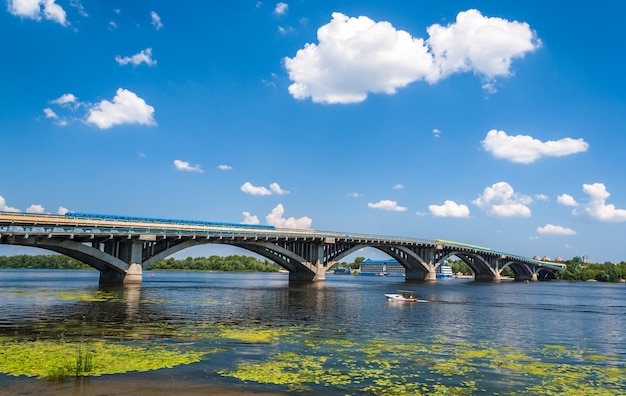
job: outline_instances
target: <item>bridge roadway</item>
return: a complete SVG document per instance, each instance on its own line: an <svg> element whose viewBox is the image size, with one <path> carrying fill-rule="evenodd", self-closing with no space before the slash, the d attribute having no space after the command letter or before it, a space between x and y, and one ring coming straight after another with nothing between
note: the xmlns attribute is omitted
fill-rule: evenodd
<svg viewBox="0 0 626 396"><path fill-rule="evenodd" d="M100 271L100 284L126 284L141 283L143 271L148 270L157 262L183 249L208 243L234 246L246 249L278 264L289 271L289 281L324 281L326 271L342 258L363 248L371 247L386 253L405 267L407 281L436 281L436 267L447 258L455 256L462 260L473 270L476 281L499 281L503 270L508 267L513 271L516 280L537 280L553 278L556 271L565 269L565 264L547 262L491 250L483 247L449 241L406 238L293 229L277 229L273 227L237 224L184 221L180 223L128 217L123 220L100 218L83 218L59 215L0 212L0 243L47 249L80 260Z"/></svg>

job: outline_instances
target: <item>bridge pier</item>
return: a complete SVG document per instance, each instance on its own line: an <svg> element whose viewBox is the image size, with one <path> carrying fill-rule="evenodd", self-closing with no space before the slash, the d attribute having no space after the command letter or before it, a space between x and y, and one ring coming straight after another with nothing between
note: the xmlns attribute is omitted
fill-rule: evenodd
<svg viewBox="0 0 626 396"><path fill-rule="evenodd" d="M300 282L312 282L325 281L326 268L322 265L318 263L315 267L316 267L316 272L302 271L289 271L289 281Z"/></svg>
<svg viewBox="0 0 626 396"><path fill-rule="evenodd" d="M140 264L133 263L129 267L125 272L118 271L117 269L108 268L100 272L99 284L103 285L121 285L142 284L142 274L143 270Z"/></svg>
<svg viewBox="0 0 626 396"><path fill-rule="evenodd" d="M426 270L422 267L412 266L405 270L405 280L408 281L433 282L436 282L436 271L434 265L429 265L429 269Z"/></svg>

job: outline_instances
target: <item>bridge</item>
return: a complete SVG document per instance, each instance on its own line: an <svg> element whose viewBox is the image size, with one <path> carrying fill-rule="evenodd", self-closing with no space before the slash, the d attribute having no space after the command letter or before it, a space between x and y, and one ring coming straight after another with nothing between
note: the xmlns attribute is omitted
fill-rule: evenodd
<svg viewBox="0 0 626 396"><path fill-rule="evenodd" d="M555 273L566 268L565 264L542 261L492 250L488 248L450 241L419 239L294 229L279 229L272 226L180 220L72 213L60 215L0 212L0 244L35 247L57 252L81 261L100 271L100 284L141 284L143 271L148 270L157 262L183 249L204 244L217 244L234 246L248 250L276 263L288 271L290 281L322 281L329 269L343 258L363 248L375 248L395 259L405 268L405 280L431 282L436 281L436 269L445 259L455 256L467 264L473 271L475 280L486 281L499 281L503 270L510 267L517 280L538 280L554 278Z"/></svg>

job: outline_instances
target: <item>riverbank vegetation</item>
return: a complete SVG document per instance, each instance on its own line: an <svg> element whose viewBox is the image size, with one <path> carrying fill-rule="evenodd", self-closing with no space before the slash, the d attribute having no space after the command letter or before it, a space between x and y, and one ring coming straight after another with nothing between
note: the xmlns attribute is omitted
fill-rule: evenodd
<svg viewBox="0 0 626 396"><path fill-rule="evenodd" d="M181 260L170 258L157 262L150 270L186 270L209 271L257 272L278 272L281 267L276 264L266 260L262 261L250 256L236 255L223 257L217 256L189 258ZM16 255L14 256L0 256L0 269L93 269L92 267L79 261L63 255Z"/></svg>

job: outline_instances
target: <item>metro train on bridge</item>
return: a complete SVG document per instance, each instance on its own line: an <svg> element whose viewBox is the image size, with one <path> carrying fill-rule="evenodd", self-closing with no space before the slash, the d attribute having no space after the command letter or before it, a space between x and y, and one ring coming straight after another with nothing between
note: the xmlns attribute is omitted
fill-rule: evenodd
<svg viewBox="0 0 626 396"><path fill-rule="evenodd" d="M78 212L67 212L64 216L70 219L82 220L86 220L122 222L130 222L164 224L173 225L196 226L208 227L231 228L240 228L264 230L275 230L275 227L271 225L253 224L247 224L209 221L191 220L172 219L164 218L156 218L135 216L115 215Z"/></svg>

